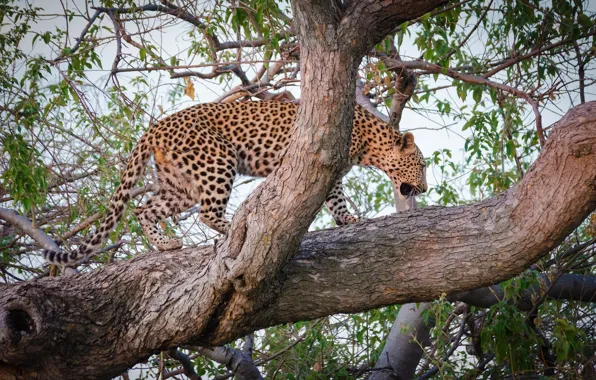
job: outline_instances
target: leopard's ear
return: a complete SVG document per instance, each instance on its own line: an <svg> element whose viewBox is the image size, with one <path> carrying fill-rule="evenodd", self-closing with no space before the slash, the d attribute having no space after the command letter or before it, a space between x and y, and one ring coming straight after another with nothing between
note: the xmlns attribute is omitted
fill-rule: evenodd
<svg viewBox="0 0 596 380"><path fill-rule="evenodd" d="M401 152L407 153L411 152L415 149L414 136L413 134L409 132L405 132L401 137L399 143Z"/></svg>

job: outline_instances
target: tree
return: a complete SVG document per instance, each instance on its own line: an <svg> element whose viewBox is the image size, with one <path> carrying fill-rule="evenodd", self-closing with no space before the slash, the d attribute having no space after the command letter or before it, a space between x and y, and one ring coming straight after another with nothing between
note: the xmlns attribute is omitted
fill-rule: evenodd
<svg viewBox="0 0 596 380"><path fill-rule="evenodd" d="M181 371L192 377L220 370L198 361L195 352L225 364L239 376L256 377L255 362L267 376L276 371L276 358L249 360L252 344L305 356L303 366L283 370L295 376L341 374L381 376L406 373L379 358L382 329L396 317L396 307L354 316L342 333L356 338L350 354L326 356L341 345L321 332L336 329L329 320L286 327L298 335L290 343L277 328L246 342L245 350L204 347L225 344L261 328L344 313L355 313L398 303L436 300L414 319L434 320L431 351L410 349L416 345L406 338L407 354L427 355L420 369L421 376L464 374L463 364L477 358L475 371L498 375L526 373L588 373L593 367L593 305L572 302L594 300L594 223L586 219L596 207L594 141L596 124L593 102L576 107L554 127L543 127L542 117L561 95L577 92L582 104L586 100L595 31L593 17L581 3L561 3L550 9L537 2L464 2L444 5L440 2L377 1L322 3L296 0L290 8L264 1L219 3L205 10L186 2L104 2L87 11L63 10L67 27L84 15L73 41L70 27L40 32L29 28L45 14L40 9L3 4L3 16L13 25L2 37L3 118L9 126L3 133L3 200L24 215L2 208L2 271L5 283L0 294L0 342L9 349L0 355L0 369L5 376L112 377L157 352L159 372L179 361ZM47 234L63 243L98 220L117 179L117 167L147 123L152 93L145 90L170 79L139 75L122 84L124 73L167 73L171 79L184 78L170 94L173 103L179 103L182 92L195 99L195 78L221 80L229 89L217 99L294 97L283 88L300 80L301 107L291 145L280 167L256 189L235 214L230 235L209 246L168 253L147 253L130 260L112 261L148 250L133 217L114 232L112 244L83 268L89 273L23 282L18 275L49 274L32 261L31 249L53 243ZM446 150L433 153L428 160L445 177L421 203L458 204L467 199L476 202L454 208L432 207L327 231L306 233L346 159L354 98L375 112L388 102L390 122L398 128L407 104L429 104L443 116L465 121L467 164L456 165ZM392 198L374 174L362 174L352 188L364 209L377 211ZM187 62L154 40L174 21L193 26L187 35L194 37ZM109 42L115 48L107 85L93 87L92 70L102 67L101 45ZM27 36L56 50L42 57L27 57L21 44ZM409 32L423 55L421 60L407 60L399 53ZM468 194L459 193L448 179L468 171ZM474 55L476 36L486 35L491 56ZM452 356L466 338L471 342L468 356L455 361ZM192 242L206 241L213 236L195 229L189 237ZM296 347L303 341L311 341L315 356ZM440 76L454 80L430 88L429 81ZM366 330L376 337L376 343L357 339ZM151 184L138 189L139 195L151 190ZM446 87L445 99L433 95ZM501 290L506 298L490 299ZM498 288L482 288L505 280ZM387 357L396 351L387 343ZM367 355L354 354L363 346ZM566 302L545 302L546 297ZM454 93L459 102L447 100Z"/></svg>

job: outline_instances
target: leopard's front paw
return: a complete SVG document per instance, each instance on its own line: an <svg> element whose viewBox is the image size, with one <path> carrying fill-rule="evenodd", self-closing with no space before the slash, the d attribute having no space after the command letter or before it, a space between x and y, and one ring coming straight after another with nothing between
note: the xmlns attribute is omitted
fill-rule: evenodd
<svg viewBox="0 0 596 380"><path fill-rule="evenodd" d="M344 224L354 224L358 222L359 220L360 219L352 215L346 215L348 216L344 217Z"/></svg>
<svg viewBox="0 0 596 380"><path fill-rule="evenodd" d="M180 238L175 237L173 238L164 238L163 241L156 243L157 248L161 251L166 251L178 249L182 248L182 239Z"/></svg>
<svg viewBox="0 0 596 380"><path fill-rule="evenodd" d="M350 214L343 216L341 220L336 219L336 224L339 226L358 223L359 220L360 219Z"/></svg>

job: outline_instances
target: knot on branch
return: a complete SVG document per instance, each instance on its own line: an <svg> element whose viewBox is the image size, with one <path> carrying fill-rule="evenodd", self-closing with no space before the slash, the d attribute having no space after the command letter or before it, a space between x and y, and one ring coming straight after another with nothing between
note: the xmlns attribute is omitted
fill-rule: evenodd
<svg viewBox="0 0 596 380"><path fill-rule="evenodd" d="M26 311L17 309L15 310L9 310L6 316L6 324L8 328L10 333L15 337L17 342L20 341L21 337L36 332L36 327L33 319Z"/></svg>
<svg viewBox="0 0 596 380"><path fill-rule="evenodd" d="M592 154L592 150L593 148L592 144L580 144L577 146L572 148L572 154L577 158Z"/></svg>
<svg viewBox="0 0 596 380"><path fill-rule="evenodd" d="M33 313L24 306L16 304L9 304L0 309L0 347L3 347L0 351L0 363L5 362L12 364L19 364L17 358L22 358L22 352L27 344L23 341L37 336L39 331L39 324ZM29 357L25 360L28 366L31 366L36 359Z"/></svg>
<svg viewBox="0 0 596 380"><path fill-rule="evenodd" d="M0 341L1 345L13 345L19 343L21 339L25 336L36 333L37 329L34 319L29 312L20 308L9 308L6 310L0 311Z"/></svg>

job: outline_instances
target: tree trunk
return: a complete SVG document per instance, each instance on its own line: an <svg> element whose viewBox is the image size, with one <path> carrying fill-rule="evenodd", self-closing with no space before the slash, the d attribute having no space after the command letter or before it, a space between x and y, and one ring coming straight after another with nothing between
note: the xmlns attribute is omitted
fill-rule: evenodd
<svg viewBox="0 0 596 380"><path fill-rule="evenodd" d="M251 195L233 219L229 235L217 248L217 257L225 263L225 268L218 268L217 277L227 278L229 283L221 301L220 311L214 312L223 318L214 318L208 330L216 335L225 334L245 317L263 308L274 300L283 282L283 277L279 277L281 268L296 250L302 238L334 183L347 164L353 112L354 77L358 63L348 52L301 35L301 47L303 54L301 62L302 84L302 98L295 127L286 154L272 174ZM297 8L294 15L298 25L307 24L310 28L318 26L311 20L303 20Z"/></svg>
<svg viewBox="0 0 596 380"><path fill-rule="evenodd" d="M226 266L233 254L229 240L218 247L199 247L170 252L151 253L89 273L0 286L0 378L106 378L113 376L158 351L189 344L208 346L220 345L260 328L339 313L359 312L390 304L437 299L442 293L451 294L496 283L518 274L556 246L596 208L596 103L587 103L573 109L555 127L541 155L520 184L493 199L470 205L449 208L430 207L334 229L307 233L299 247L285 253L293 259L282 265L277 287L255 287L246 294L242 287L235 288ZM260 247L254 246L257 253L275 239L263 234ZM269 265L262 257L245 255L244 261ZM249 307L229 305L243 296ZM260 305L259 309L251 309L250 305Z"/></svg>

